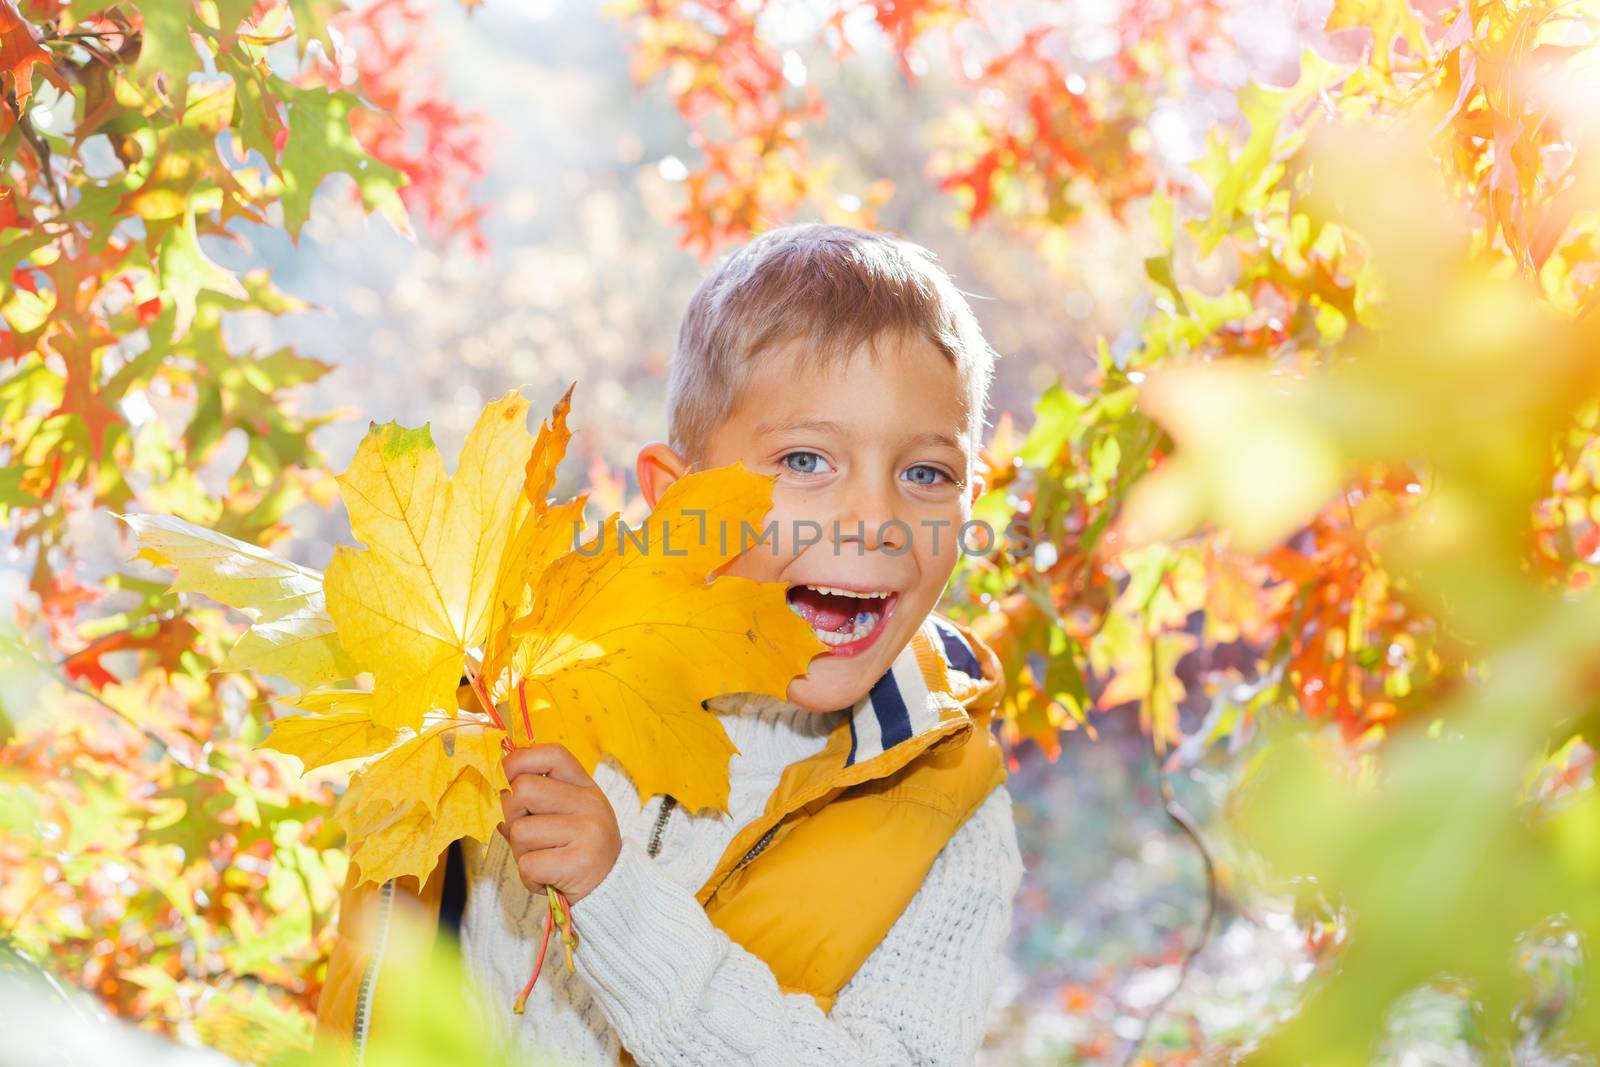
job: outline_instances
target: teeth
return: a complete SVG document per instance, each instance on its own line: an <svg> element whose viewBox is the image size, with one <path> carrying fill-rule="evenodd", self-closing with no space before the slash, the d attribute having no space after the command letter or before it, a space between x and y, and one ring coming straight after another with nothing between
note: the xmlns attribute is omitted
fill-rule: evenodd
<svg viewBox="0 0 1600 1067"><path fill-rule="evenodd" d="M830 646L838 646L861 640L872 633L882 621L885 612L876 604L873 609L866 609L859 611L846 629L830 631L813 626L813 633L824 643ZM870 592L860 592L821 585L808 585L803 586L823 593L851 597L865 601L885 601L894 594L888 591ZM791 602L789 607L798 615L805 617L798 605Z"/></svg>
<svg viewBox="0 0 1600 1067"><path fill-rule="evenodd" d="M856 616L852 628L847 631L826 631L813 626L813 633L827 645L836 646L860 640L874 631L881 617L875 613L864 611Z"/></svg>
<svg viewBox="0 0 1600 1067"><path fill-rule="evenodd" d="M808 587L824 593L866 599L885 599L891 594L887 591L867 592L860 592L820 585L809 585Z"/></svg>

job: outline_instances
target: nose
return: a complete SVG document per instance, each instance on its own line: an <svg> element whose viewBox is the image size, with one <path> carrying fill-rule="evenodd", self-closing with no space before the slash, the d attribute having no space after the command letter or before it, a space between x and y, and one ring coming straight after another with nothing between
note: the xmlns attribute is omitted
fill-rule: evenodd
<svg viewBox="0 0 1600 1067"><path fill-rule="evenodd" d="M908 524L899 515L897 509L898 497L889 481L881 477L850 478L844 488L844 499L830 534L834 538L836 552L842 552L845 545L854 543L856 552L883 551L892 554L904 552L908 545L910 533Z"/></svg>

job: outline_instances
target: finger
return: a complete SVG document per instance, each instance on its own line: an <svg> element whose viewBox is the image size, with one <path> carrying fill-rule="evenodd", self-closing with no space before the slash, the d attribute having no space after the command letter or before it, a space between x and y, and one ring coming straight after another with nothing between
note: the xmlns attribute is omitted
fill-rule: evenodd
<svg viewBox="0 0 1600 1067"><path fill-rule="evenodd" d="M518 854L529 851L560 847L570 844L579 836L581 825L575 817L563 815L538 814L521 816L508 825L508 841Z"/></svg>
<svg viewBox="0 0 1600 1067"><path fill-rule="evenodd" d="M594 786L593 779L578 760L565 746L558 743L537 743L524 748L516 749L504 758L504 767L508 778L513 778L520 774L542 774L578 786Z"/></svg>
<svg viewBox="0 0 1600 1067"><path fill-rule="evenodd" d="M502 795L502 809L509 821L526 814L578 814L590 810L594 803L592 789L587 789L538 774L523 774L512 780L510 792Z"/></svg>
<svg viewBox="0 0 1600 1067"><path fill-rule="evenodd" d="M577 857L571 846L528 851L517 858L517 865L521 881L536 893L553 884L559 886L562 880L572 872Z"/></svg>
<svg viewBox="0 0 1600 1067"><path fill-rule="evenodd" d="M528 870L524 870L523 862L524 858L536 856L537 852L529 852L515 858L518 871L519 878L530 892L537 896L545 893L548 884L528 873L534 869L530 866Z"/></svg>

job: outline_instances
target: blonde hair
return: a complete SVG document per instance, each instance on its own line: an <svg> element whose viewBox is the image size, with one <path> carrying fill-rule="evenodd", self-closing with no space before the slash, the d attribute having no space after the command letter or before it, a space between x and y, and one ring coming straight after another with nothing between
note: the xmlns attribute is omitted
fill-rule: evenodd
<svg viewBox="0 0 1600 1067"><path fill-rule="evenodd" d="M796 340L801 371L847 357L863 344L875 355L880 337L923 337L953 362L968 397L967 448L975 450L981 435L995 356L965 298L928 249L900 238L841 225L807 223L765 231L729 255L702 282L690 300L680 327L668 378L669 444L681 457L698 464L717 424L735 404L760 355Z"/></svg>

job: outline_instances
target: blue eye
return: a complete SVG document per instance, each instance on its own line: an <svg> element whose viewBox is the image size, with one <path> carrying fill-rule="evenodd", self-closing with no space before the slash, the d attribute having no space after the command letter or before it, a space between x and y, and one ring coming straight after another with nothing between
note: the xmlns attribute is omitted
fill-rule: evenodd
<svg viewBox="0 0 1600 1067"><path fill-rule="evenodd" d="M826 460L816 452L800 450L784 454L780 461L793 472L803 474L823 473L828 469ZM794 462L797 458L802 462L798 465ZM812 462L806 463L806 458Z"/></svg>
<svg viewBox="0 0 1600 1067"><path fill-rule="evenodd" d="M909 476L921 471L926 477L907 477L916 484L928 486L939 484L939 479L951 480L945 472L926 464L919 464L910 468L905 472Z"/></svg>

